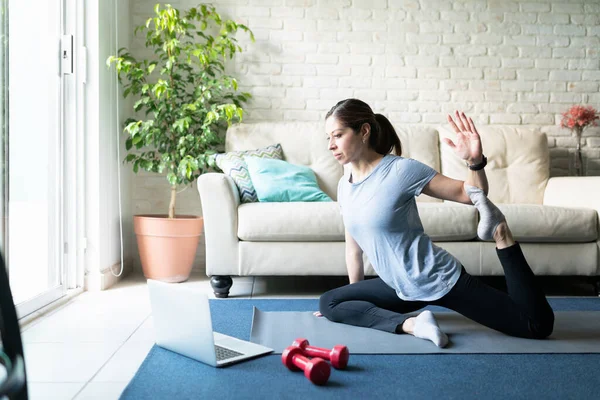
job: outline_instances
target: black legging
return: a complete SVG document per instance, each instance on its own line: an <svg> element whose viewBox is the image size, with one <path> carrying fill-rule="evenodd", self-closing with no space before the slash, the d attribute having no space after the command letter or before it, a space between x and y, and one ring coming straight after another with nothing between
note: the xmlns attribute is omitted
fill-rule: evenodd
<svg viewBox="0 0 600 400"><path fill-rule="evenodd" d="M328 291L320 297L320 312L331 321L364 327L368 327L388 332L401 332L400 327L407 317L403 314L418 310L430 304L449 308L471 319L488 327L512 336L527 338L542 339L547 337L552 333L554 322L554 313L547 300L524 256L518 243L510 247L496 251L504 270L508 293L495 289L467 273L463 266L459 280L448 293L436 301L406 301L399 298L394 290L378 278L365 280Z"/></svg>

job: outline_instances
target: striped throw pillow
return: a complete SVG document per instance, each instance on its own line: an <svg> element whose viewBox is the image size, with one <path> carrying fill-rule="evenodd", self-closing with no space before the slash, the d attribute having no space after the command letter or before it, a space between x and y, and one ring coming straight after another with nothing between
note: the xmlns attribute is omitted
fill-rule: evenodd
<svg viewBox="0 0 600 400"><path fill-rule="evenodd" d="M243 203L258 202L258 197L251 180L247 165L244 160L244 156L251 156L274 159L283 160L283 152L280 144L275 144L260 149L241 151L236 151L225 153L215 155L215 162L219 168L233 179L239 191L241 202Z"/></svg>

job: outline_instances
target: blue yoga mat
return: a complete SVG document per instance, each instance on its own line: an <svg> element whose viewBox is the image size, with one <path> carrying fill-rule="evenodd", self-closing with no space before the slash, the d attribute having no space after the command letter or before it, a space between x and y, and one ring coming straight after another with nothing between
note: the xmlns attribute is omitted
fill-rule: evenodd
<svg viewBox="0 0 600 400"><path fill-rule="evenodd" d="M435 397L468 399L483 398L489 399L524 398L595 398L600 383L597 367L600 363L600 354L444 354L410 355L351 355L349 368L343 371L333 370L328 383L322 387L313 385L299 372L291 372L282 365L279 355L272 355L217 369L159 347L154 346L121 396L122 399L191 399L208 398L231 399L256 399L260 398L293 399L314 396L318 398L398 398L430 399ZM250 336L253 306L265 311L309 311L317 309L318 300L210 300L214 330L248 340ZM600 298L558 298L549 300L555 311L600 311ZM431 307L433 311L444 309Z"/></svg>

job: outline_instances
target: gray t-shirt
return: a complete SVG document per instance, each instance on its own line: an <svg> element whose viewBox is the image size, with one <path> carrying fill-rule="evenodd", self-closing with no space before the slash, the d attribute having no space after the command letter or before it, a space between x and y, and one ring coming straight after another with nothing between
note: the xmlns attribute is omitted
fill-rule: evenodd
<svg viewBox="0 0 600 400"><path fill-rule="evenodd" d="M439 299L449 292L460 276L461 268L460 262L445 250L433 244L431 240L425 233L419 216L415 198L436 174L435 170L417 160L387 154L366 178L359 182L349 182L349 175L344 175L338 185L338 200L345 227L367 256L377 274L389 286L395 290L400 299L430 301Z"/></svg>

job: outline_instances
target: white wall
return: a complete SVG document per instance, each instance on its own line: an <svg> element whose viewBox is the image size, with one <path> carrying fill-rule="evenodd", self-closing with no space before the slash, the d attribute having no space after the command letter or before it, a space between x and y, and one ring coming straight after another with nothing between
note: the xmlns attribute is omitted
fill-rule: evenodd
<svg viewBox="0 0 600 400"><path fill-rule="evenodd" d="M117 116L122 123L127 116L124 111L129 108L128 103L117 94L115 70L106 68L106 58L116 53L118 47L127 47L130 35L129 0L95 0L86 2L86 21L85 44L87 48L88 60L87 82L85 91L86 111L86 141L85 145L86 169L86 226L87 246L85 258L86 270L86 287L90 290L104 289L115 281L110 272L111 267L118 274L121 258L119 215L118 168L121 168L121 193L122 199L124 264L131 268L132 252L131 175L129 167L121 162L124 157L123 135L118 135ZM117 140L121 140L121 149L120 160L117 156ZM118 43L114 42L118 31Z"/></svg>
<svg viewBox="0 0 600 400"><path fill-rule="evenodd" d="M568 131L556 127L561 114L573 104L581 103L600 108L600 55L600 5L599 1L426 0L218 0L213 2L221 15L247 24L256 34L254 45L240 35L245 51L236 60L233 70L244 90L254 94L254 100L248 107L249 121L276 120L322 120L326 112L339 100L350 97L361 98L396 123L445 123L446 113L460 109L471 115L482 129L489 124L511 124L540 126L547 134L551 155L551 176L569 174L568 154L575 148L575 140ZM141 174L134 178L132 198L134 212L164 212L168 199L168 187L164 178ZM583 148L588 175L600 175L600 128L586 131ZM132 24L136 27L152 14L154 0L131 0ZM189 190L180 196L180 212L201 213L196 190ZM194 0L180 0L172 3L176 7L187 8L197 5ZM143 53L143 41L132 37L133 52ZM201 243L195 268L203 270L203 247Z"/></svg>

